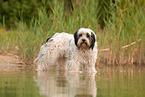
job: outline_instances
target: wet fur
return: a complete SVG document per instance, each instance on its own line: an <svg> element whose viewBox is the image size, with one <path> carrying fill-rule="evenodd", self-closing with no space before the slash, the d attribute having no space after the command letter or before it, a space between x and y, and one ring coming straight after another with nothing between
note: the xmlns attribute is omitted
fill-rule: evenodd
<svg viewBox="0 0 145 97"><path fill-rule="evenodd" d="M97 51L98 53L97 46L96 37L94 32L90 29L86 28L80 28L79 30L74 33L74 35L65 33L57 33L53 36L47 39L45 43L45 44L42 45L38 56L38 57L35 59L39 61L37 62L38 66L38 70L48 70L51 65L57 65L57 69L60 70L66 70L70 72L78 72L80 69L80 67L84 67L83 71L86 72L96 72L95 67L95 65L97 57ZM86 43L85 48L81 47L81 45L78 46L79 42L83 42L83 41L79 39L85 39ZM83 33L82 37L77 35L79 34L77 33ZM88 32L90 35L90 37L87 36Z"/></svg>

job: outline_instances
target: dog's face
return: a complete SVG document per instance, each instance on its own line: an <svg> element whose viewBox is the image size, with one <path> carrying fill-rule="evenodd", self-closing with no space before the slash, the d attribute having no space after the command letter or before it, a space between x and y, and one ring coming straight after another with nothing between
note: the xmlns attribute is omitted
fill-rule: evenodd
<svg viewBox="0 0 145 97"><path fill-rule="evenodd" d="M89 48L93 49L96 39L96 35L95 34L91 29L85 28L81 28L74 33L75 44L79 49L83 49L83 50L87 49L91 49Z"/></svg>

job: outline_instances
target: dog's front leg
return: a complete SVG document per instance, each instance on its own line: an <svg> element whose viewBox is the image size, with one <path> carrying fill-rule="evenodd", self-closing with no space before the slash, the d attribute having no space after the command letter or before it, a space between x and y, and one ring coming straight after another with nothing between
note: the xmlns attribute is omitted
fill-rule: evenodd
<svg viewBox="0 0 145 97"><path fill-rule="evenodd" d="M79 72L80 67L80 63L79 62L74 60L70 60L68 63L68 71L71 72Z"/></svg>
<svg viewBox="0 0 145 97"><path fill-rule="evenodd" d="M96 69L95 68L95 64L85 64L84 72L87 73L97 73Z"/></svg>

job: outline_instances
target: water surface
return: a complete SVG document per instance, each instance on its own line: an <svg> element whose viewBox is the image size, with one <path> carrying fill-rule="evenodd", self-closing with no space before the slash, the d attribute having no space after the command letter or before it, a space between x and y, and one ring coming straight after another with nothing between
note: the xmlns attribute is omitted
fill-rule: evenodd
<svg viewBox="0 0 145 97"><path fill-rule="evenodd" d="M112 67L114 66L109 66L103 65L105 66L97 66L97 73L92 75L85 74L81 73L73 73L59 72L52 69L46 72L36 72L35 69L29 68L25 66L0 66L0 97L145 97L145 67L143 66L118 66Z"/></svg>

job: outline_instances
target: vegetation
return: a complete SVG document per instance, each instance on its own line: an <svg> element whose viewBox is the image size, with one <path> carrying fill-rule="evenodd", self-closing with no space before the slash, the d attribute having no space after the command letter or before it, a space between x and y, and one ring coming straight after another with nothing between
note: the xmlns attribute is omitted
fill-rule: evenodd
<svg viewBox="0 0 145 97"><path fill-rule="evenodd" d="M145 62L145 22L145 1L143 0L113 0L109 2L105 0L101 1L95 0L74 0L71 3L70 12L67 10L65 2L62 0L53 0L49 2L44 0L41 1L29 0L34 2L29 5L26 4L31 11L29 14L23 6L22 9L19 20L17 16L16 19L12 18L12 21L17 21L12 23L10 18L5 16L1 14L0 21L0 48L1 52L11 52L20 55L23 61L27 64L31 64L38 54L40 47L46 39L48 37L52 35L57 32L62 32L73 33L81 27L87 27L92 29L96 33L97 37L99 53L98 56L97 64L107 63L108 64L144 64ZM123 48L121 47L136 41L136 43L127 47ZM106 48L110 48L106 52L101 50ZM23 15L30 15L28 18ZM10 19L10 20L6 21L6 17ZM2 2L1 5L2 5L6 2ZM12 11L7 12L10 14ZM24 2L29 2L28 0ZM10 23L12 25L7 25ZM18 13L17 11L14 12ZM14 0L12 1L18 1Z"/></svg>

